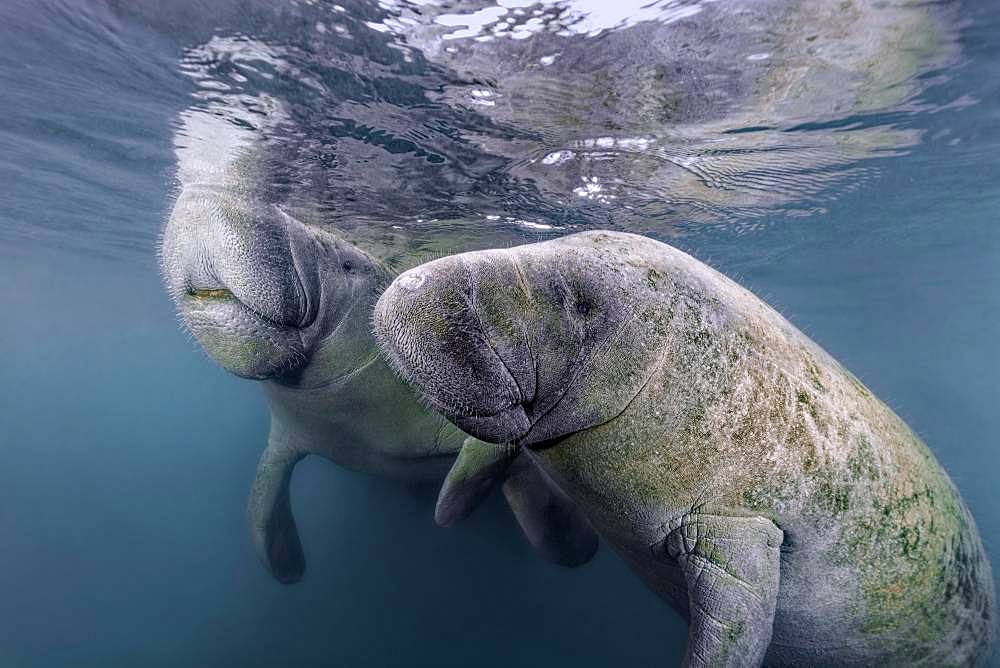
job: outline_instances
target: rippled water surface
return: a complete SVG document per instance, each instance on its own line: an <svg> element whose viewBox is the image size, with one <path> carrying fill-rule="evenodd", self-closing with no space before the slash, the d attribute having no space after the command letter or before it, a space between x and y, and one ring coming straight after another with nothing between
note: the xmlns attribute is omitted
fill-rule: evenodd
<svg viewBox="0 0 1000 668"><path fill-rule="evenodd" d="M997 508L1000 432L1000 268L1000 22L994 2L740 2L554 0L329 2L8 0L0 5L0 429L0 666L638 666L671 665L683 646L686 627L605 548L593 564L571 573L543 563L526 546L505 509L496 500L455 530L436 529L431 520L434 490L351 473L314 458L297 469L292 496L311 566L302 584L282 588L257 564L244 527L245 498L267 430L266 408L255 384L229 376L205 358L181 330L157 274L157 237L181 186L241 176L240 187L313 225L333 227L396 267L455 250L521 243L597 227L637 231L677 245L748 285L855 372L922 435L949 471L972 509L995 564L1000 563L1000 512Z"/></svg>

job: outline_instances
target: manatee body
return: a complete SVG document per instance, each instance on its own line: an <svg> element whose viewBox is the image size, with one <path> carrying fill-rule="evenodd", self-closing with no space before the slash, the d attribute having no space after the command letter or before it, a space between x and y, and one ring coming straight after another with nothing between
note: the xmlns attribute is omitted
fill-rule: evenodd
<svg viewBox="0 0 1000 668"><path fill-rule="evenodd" d="M270 196L257 143L230 123L202 115L189 115L184 123L215 123L210 127L198 127L178 150L180 191L162 237L161 262L168 289L187 327L212 359L237 376L262 381L272 411L269 444L261 457L247 510L255 550L278 581L297 582L304 572L304 556L290 505L289 482L295 464L308 454L317 454L355 471L417 480L442 478L468 436L420 404L415 393L382 360L371 332L370 319L374 303L395 272L330 230L304 224L286 213ZM503 490L530 542L550 560L574 566L591 559L598 539L585 519L536 467L526 461L514 471L503 471ZM477 489L448 523L461 519L498 479L480 477Z"/></svg>
<svg viewBox="0 0 1000 668"><path fill-rule="evenodd" d="M375 307L376 334L391 361L449 420L481 440L497 443L488 466L493 473L524 451L550 475L651 588L672 604L690 624L685 665L970 665L988 657L997 619L991 568L972 517L949 478L920 439L862 383L760 299L716 271L668 245L628 233L590 232L515 248L461 254L431 262L401 274ZM447 505L462 494L465 475L446 481L439 503ZM469 458L486 462L479 443Z"/></svg>

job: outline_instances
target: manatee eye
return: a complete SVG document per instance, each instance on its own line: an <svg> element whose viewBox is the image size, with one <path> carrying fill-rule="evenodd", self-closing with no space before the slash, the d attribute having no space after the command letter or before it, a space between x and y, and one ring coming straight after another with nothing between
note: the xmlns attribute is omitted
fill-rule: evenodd
<svg viewBox="0 0 1000 668"><path fill-rule="evenodd" d="M342 265L343 270L347 273L352 273L354 269L354 268L353 264L349 261L345 261Z"/></svg>
<svg viewBox="0 0 1000 668"><path fill-rule="evenodd" d="M577 301L576 308L577 312L583 315L587 315L591 312L591 307L589 303L583 300Z"/></svg>

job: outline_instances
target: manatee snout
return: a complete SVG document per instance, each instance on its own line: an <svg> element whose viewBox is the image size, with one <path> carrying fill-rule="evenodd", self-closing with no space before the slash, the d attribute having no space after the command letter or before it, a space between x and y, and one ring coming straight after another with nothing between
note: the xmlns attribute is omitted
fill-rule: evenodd
<svg viewBox="0 0 1000 668"><path fill-rule="evenodd" d="M306 361L306 342L302 334L316 321L322 296L315 241L307 228L271 205L253 205L210 188L186 188L177 200L164 233L161 255L164 274L171 294L187 327L214 361L236 375L256 379L269 378L282 371L294 369Z"/></svg>
<svg viewBox="0 0 1000 668"><path fill-rule="evenodd" d="M666 358L653 346L671 311L647 306L652 299L675 298L670 276L677 269L666 262L654 269L646 259L655 255L658 242L631 234L593 231L508 249L473 251L437 260L403 273L381 298L375 316L376 333L387 356L404 378L416 386L430 403L464 431L487 442L514 442L523 446L544 442L607 421L623 410Z"/></svg>
<svg viewBox="0 0 1000 668"><path fill-rule="evenodd" d="M474 279L481 267L466 264L463 254L432 261L403 273L387 288L376 304L373 317L374 331L384 353L399 373L421 391L425 399L463 430L485 441L497 443L514 441L531 429L526 407L534 396L533 373L523 341L514 336L509 340L497 340L485 330L481 309L488 308L494 296L485 294ZM498 267L504 267L503 257L496 257Z"/></svg>

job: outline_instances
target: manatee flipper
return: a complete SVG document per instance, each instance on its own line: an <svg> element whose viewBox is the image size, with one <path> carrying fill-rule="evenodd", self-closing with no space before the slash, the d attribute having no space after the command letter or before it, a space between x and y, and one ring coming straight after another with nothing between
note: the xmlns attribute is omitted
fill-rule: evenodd
<svg viewBox="0 0 1000 668"><path fill-rule="evenodd" d="M501 490L528 540L547 560L563 566L574 567L590 562L597 550L599 544L597 533L575 503L565 496L523 452L516 459L509 469Z"/></svg>
<svg viewBox="0 0 1000 668"><path fill-rule="evenodd" d="M440 490L435 510L435 520L438 525L446 527L451 526L467 516L492 490L496 482L504 477L509 467L520 451L519 447L512 444L498 445L481 441L469 436L464 442L456 460L449 471Z"/></svg>
<svg viewBox="0 0 1000 668"><path fill-rule="evenodd" d="M281 583L291 584L301 580L305 567L304 555L290 503L289 484L294 465L304 457L302 453L274 439L272 429L272 438L259 461L248 504L248 520L254 547L259 558L272 575Z"/></svg>
<svg viewBox="0 0 1000 668"><path fill-rule="evenodd" d="M769 520L758 517L734 517L694 514L686 516L668 535L665 542L667 554L682 568L687 586L690 620L688 644L683 663L684 667L731 666L758 666L762 664L771 638L779 582L781 531Z"/></svg>

